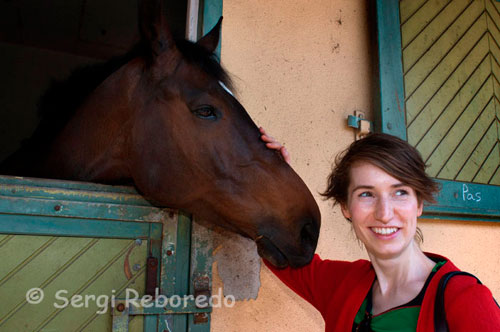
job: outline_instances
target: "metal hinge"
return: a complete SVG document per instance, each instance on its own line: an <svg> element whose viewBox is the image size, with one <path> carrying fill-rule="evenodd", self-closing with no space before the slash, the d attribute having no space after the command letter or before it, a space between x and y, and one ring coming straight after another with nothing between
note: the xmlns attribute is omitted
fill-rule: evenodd
<svg viewBox="0 0 500 332"><path fill-rule="evenodd" d="M349 115L347 119L347 125L352 128L356 129L355 132L355 139L358 140L373 131L373 126L372 122L365 119L365 114L361 111L355 110L353 115Z"/></svg>

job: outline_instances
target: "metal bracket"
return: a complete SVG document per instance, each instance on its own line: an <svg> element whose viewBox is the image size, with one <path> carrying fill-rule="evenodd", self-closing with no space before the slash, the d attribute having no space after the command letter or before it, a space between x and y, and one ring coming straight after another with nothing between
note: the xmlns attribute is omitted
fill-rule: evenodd
<svg viewBox="0 0 500 332"><path fill-rule="evenodd" d="M115 332L127 332L128 330L129 318L129 309L125 302L120 301L117 303L115 303L115 305L112 309L112 331Z"/></svg>
<svg viewBox="0 0 500 332"><path fill-rule="evenodd" d="M357 129L355 132L355 140L359 140L360 139L368 134L373 131L373 126L372 122L365 119L365 114L361 111L355 110L353 115L349 115L347 119L347 124L349 127Z"/></svg>
<svg viewBox="0 0 500 332"><path fill-rule="evenodd" d="M211 296L210 279L208 275L197 275L193 280L194 298L197 300L196 303L197 308L207 308L210 304L209 300ZM207 313L195 313L194 316L194 324L201 324L208 323L209 318Z"/></svg>
<svg viewBox="0 0 500 332"><path fill-rule="evenodd" d="M149 295L154 296L158 285L157 279L158 279L157 275L158 271L158 259L154 257L149 257L147 258L146 281L146 294Z"/></svg>

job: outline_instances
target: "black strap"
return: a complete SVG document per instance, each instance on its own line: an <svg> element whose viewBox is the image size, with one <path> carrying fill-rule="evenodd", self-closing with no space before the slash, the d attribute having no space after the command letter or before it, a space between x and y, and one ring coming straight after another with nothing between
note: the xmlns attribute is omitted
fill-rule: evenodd
<svg viewBox="0 0 500 332"><path fill-rule="evenodd" d="M438 287L435 299L434 312L434 328L435 332L449 332L444 305L444 296L445 288L449 280L453 277L457 275L463 275L472 277L476 279L479 284L482 284L480 280L475 276L467 272L459 271L454 271L445 274L439 281Z"/></svg>

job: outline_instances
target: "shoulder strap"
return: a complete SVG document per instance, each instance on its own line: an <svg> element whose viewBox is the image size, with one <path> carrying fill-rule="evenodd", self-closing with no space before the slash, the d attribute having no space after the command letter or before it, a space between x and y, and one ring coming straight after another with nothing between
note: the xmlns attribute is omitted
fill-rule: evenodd
<svg viewBox="0 0 500 332"><path fill-rule="evenodd" d="M482 284L480 280L475 276L467 272L459 271L453 271L447 273L441 278L439 282L435 299L434 312L434 328L435 332L449 332L444 305L444 294L445 288L449 280L453 277L457 275L463 275L472 277L476 279L479 284Z"/></svg>

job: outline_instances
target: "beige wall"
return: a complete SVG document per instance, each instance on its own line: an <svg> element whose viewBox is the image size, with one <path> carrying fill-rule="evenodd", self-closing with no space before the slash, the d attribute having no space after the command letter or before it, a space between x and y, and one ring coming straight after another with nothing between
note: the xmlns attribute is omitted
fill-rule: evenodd
<svg viewBox="0 0 500 332"><path fill-rule="evenodd" d="M286 145L292 154L292 165L316 196L322 212L322 228L317 252L324 258L352 260L366 257L338 208L332 209L330 203L322 201L317 193L325 188L325 180L334 156L353 140L353 131L346 126L346 116L359 109L372 116L372 55L375 51L370 45L367 0L224 0L224 18L222 44L222 64L233 74L240 100L257 124L263 126ZM323 320L317 311L279 282L267 269L263 268L261 275L262 286L257 300L238 303L235 307L215 310L212 319L212 331L324 331ZM496 297L500 299L500 224L440 221L422 221L420 225L425 235L424 250L443 254L451 259L461 268L477 274L492 290ZM215 274L214 289L220 288L220 281Z"/></svg>

